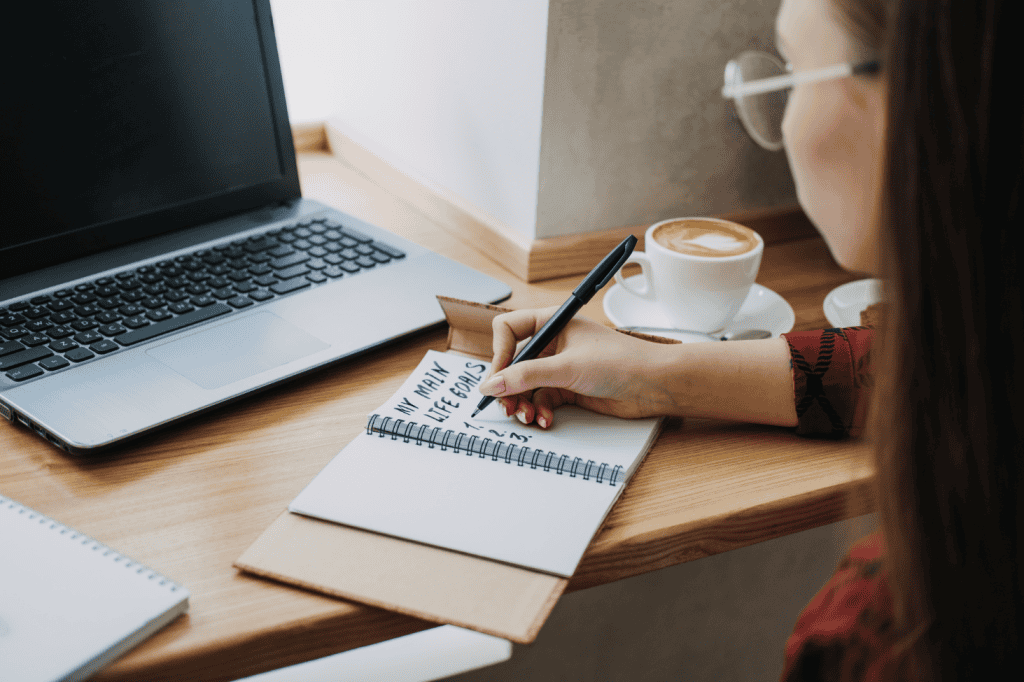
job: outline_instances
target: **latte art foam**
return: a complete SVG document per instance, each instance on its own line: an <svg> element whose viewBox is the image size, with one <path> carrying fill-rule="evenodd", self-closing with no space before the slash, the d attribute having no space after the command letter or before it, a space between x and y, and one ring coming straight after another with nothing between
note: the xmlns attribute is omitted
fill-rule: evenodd
<svg viewBox="0 0 1024 682"><path fill-rule="evenodd" d="M725 257L739 255L753 250L758 244L756 235L753 231L734 223L707 221L680 221L663 225L655 230L653 236L655 241L662 246L678 253L706 257Z"/></svg>

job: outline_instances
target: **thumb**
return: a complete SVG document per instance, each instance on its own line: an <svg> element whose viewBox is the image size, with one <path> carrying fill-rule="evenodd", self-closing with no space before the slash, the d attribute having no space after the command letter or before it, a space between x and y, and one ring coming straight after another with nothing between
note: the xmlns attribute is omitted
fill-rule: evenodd
<svg viewBox="0 0 1024 682"><path fill-rule="evenodd" d="M541 387L573 389L574 376L569 363L560 354L513 364L497 372L479 386L479 390L483 395L504 396L515 395Z"/></svg>

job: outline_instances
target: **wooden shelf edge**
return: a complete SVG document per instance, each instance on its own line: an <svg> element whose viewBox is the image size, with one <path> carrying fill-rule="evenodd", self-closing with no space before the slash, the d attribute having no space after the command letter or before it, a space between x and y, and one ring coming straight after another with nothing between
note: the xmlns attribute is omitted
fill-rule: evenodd
<svg viewBox="0 0 1024 682"><path fill-rule="evenodd" d="M875 511L874 476L870 475L831 488L801 495L791 499L752 507L741 512L726 514L714 520L704 519L694 529L676 528L663 539L638 537L631 540L630 546L614 549L591 546L566 589L566 593L608 583L733 550L863 515ZM766 525L773 529L768 536L764 532Z"/></svg>
<svg viewBox="0 0 1024 682"><path fill-rule="evenodd" d="M305 123L292 125L291 128L293 143L296 153L322 151L326 151L328 148L324 123L319 123Z"/></svg>

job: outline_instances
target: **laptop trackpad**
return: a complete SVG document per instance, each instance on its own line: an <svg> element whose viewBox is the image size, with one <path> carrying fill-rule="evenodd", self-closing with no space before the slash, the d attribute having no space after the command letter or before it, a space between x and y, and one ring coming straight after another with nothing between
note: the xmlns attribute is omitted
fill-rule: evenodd
<svg viewBox="0 0 1024 682"><path fill-rule="evenodd" d="M328 344L270 312L258 312L159 346L147 351L149 355L203 388L214 389L271 369L327 348Z"/></svg>

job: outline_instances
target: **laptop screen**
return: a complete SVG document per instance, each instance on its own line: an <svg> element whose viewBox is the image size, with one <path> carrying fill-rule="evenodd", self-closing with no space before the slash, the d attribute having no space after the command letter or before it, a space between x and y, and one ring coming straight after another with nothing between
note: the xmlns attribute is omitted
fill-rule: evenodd
<svg viewBox="0 0 1024 682"><path fill-rule="evenodd" d="M16 3L5 11L6 37L0 44L5 69L5 91L0 107L0 167L5 169L0 191L3 227L0 231L0 278L65 261L122 244L300 196L268 0L250 0L106 0L102 2L45 1Z"/></svg>

